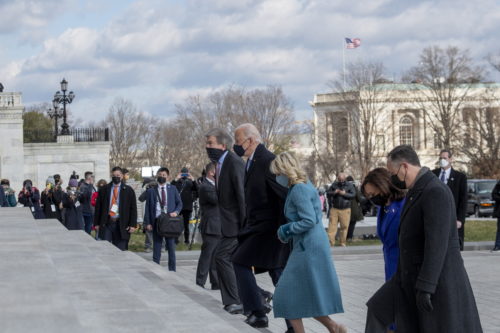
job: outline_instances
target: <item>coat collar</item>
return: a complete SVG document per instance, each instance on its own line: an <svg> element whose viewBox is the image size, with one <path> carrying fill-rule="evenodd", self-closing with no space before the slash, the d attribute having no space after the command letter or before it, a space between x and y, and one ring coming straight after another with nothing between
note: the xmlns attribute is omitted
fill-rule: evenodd
<svg viewBox="0 0 500 333"><path fill-rule="evenodd" d="M429 182L437 178L431 171L427 169L418 178L415 182L414 186L410 189L406 196L406 200L401 217L401 222L409 210L417 200L420 196L422 192Z"/></svg>

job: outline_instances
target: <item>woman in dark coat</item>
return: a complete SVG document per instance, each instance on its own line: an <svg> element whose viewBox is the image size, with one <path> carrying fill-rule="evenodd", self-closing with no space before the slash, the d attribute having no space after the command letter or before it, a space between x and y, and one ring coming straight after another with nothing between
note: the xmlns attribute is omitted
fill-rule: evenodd
<svg viewBox="0 0 500 333"><path fill-rule="evenodd" d="M20 192L18 196L18 202L22 204L25 207L29 207L35 219L43 219L44 215L40 205L40 193L38 189L34 187L30 179L26 179L23 183L23 188Z"/></svg>
<svg viewBox="0 0 500 333"><path fill-rule="evenodd" d="M43 209L44 214L46 219L57 219L58 216L55 202L53 197L54 193L55 182L53 177L49 177L46 182L46 186L45 190L41 193L41 202Z"/></svg>
<svg viewBox="0 0 500 333"><path fill-rule="evenodd" d="M63 193L62 203L63 203L65 218L64 217L65 225L68 230L84 230L84 222L80 203L78 199L79 194L77 190L78 182L76 179L71 179L66 193Z"/></svg>

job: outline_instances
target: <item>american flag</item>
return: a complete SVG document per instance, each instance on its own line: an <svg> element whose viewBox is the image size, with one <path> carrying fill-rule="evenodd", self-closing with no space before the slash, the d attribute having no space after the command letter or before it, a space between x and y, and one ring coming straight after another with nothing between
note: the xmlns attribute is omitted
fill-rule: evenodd
<svg viewBox="0 0 500 333"><path fill-rule="evenodd" d="M345 38L346 44L346 48L349 49L353 49L359 47L361 44L361 40L358 38Z"/></svg>

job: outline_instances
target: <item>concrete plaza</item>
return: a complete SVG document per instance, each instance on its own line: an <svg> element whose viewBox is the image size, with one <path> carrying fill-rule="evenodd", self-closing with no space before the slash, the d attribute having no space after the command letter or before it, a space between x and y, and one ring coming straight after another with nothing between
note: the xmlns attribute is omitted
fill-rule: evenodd
<svg viewBox="0 0 500 333"><path fill-rule="evenodd" d="M230 315L222 309L219 292L199 288L195 283L195 272L199 251L178 252L177 273L167 272L164 254L161 266L151 262L151 253L141 253L121 252L106 241L96 241L81 231L67 231L57 220L34 220L28 208L0 208L0 316L0 332L161 332L253 332L257 331L244 323L243 315ZM349 327L349 332L363 332L366 312L365 302L383 282L383 260L378 246L334 249L334 260L341 284L345 313L332 316ZM500 333L500 306L496 303L500 296L499 280L500 272L500 255L482 251L468 251L463 256L475 294L484 330L489 333ZM284 321L273 318L270 313L270 327L261 332L284 332ZM306 319L307 332L326 332L323 328L313 320ZM268 290L273 290L269 275L258 275L259 285Z"/></svg>

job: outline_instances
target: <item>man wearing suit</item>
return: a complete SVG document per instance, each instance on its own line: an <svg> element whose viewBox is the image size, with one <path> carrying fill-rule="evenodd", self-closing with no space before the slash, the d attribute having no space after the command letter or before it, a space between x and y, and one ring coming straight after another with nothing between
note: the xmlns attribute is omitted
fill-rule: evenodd
<svg viewBox="0 0 500 333"><path fill-rule="evenodd" d="M460 250L463 251L464 247L464 228L467 206L467 179L466 175L452 168L452 154L449 150L445 149L440 152L440 160L439 160L441 168L434 169L433 172L443 183L447 184L451 191L452 192L455 204L457 220L456 222L458 231L460 246Z"/></svg>
<svg viewBox="0 0 500 333"><path fill-rule="evenodd" d="M144 220L144 226L147 231L152 231L153 239L153 261L160 264L162 244L164 238L157 233L156 225L163 208L171 217L176 217L182 209L182 202L179 194L175 186L167 183L169 175L169 171L165 166L157 170L157 179L158 185L148 189L146 193L146 200ZM168 267L169 271L176 271L175 241L175 237L165 237L168 254Z"/></svg>
<svg viewBox="0 0 500 333"><path fill-rule="evenodd" d="M211 290L219 289L218 284L218 279L215 264L215 258L214 253L221 236L221 226L217 194L215 186L215 170L216 168L214 163L210 163L205 168L206 175L204 181L199 185L198 190L199 201L201 212L200 232L202 237L202 246L197 268L196 279L196 284L202 287L204 287L208 275L210 275Z"/></svg>
<svg viewBox="0 0 500 333"><path fill-rule="evenodd" d="M216 170L215 177L219 208L221 227L221 239L215 251L215 258L216 266L224 309L231 314L239 314L243 312L243 308L240 302L237 284L231 257L238 244L237 236L244 222L245 216L245 207L243 183L244 182L245 166L242 159L227 149L232 143L232 138L225 130L216 128L209 131L206 135L206 149L208 156L216 165Z"/></svg>
<svg viewBox="0 0 500 333"><path fill-rule="evenodd" d="M112 182L99 190L98 198L96 202L94 221L97 233L103 227L102 235L104 239L110 242L123 251L126 249L127 242L130 238L130 234L136 230L137 224L137 211L136 196L134 190L129 186L122 182L123 176L122 170L119 166L112 169Z"/></svg>
<svg viewBox="0 0 500 333"><path fill-rule="evenodd" d="M276 177L270 172L270 165L276 156L266 149L262 142L261 134L253 124L243 124L236 129L234 150L236 154L247 157L245 183L246 221L238 236L239 244L233 256L233 263L238 283L239 293L245 312L249 315L246 321L251 327L268 327L268 319L266 314L271 309L265 306L262 289L258 287L252 268L253 266L256 273L269 272L275 286L276 285L289 255L289 246L280 242L277 236L277 230L284 221L284 206L287 190L276 182Z"/></svg>
<svg viewBox="0 0 500 333"><path fill-rule="evenodd" d="M191 215L193 208L193 202L197 196L197 191L198 191L196 182L189 172L188 168L184 167L181 170L181 171L176 178L172 183L177 189L181 197L183 208L180 214L183 216L184 226L184 242L186 245L190 243L189 232L189 223Z"/></svg>

